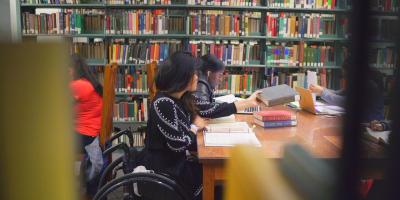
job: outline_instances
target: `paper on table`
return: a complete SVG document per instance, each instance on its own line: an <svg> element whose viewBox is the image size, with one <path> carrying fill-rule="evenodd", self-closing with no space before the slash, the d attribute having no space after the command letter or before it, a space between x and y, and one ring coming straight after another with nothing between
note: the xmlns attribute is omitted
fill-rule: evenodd
<svg viewBox="0 0 400 200"><path fill-rule="evenodd" d="M334 115L340 115L344 114L344 112L336 110L331 109L327 106L315 106L315 108L317 111L318 112L323 114Z"/></svg>
<svg viewBox="0 0 400 200"><path fill-rule="evenodd" d="M244 144L253 145L258 147L262 146L261 145L255 134L252 132L250 133L205 133L204 136L204 142L205 146L233 146L239 144Z"/></svg>
<svg viewBox="0 0 400 200"><path fill-rule="evenodd" d="M389 141L389 135L391 131L374 131L371 129L367 127L366 130L367 128L367 133L373 137L379 140L380 139L386 143L390 142Z"/></svg>
<svg viewBox="0 0 400 200"><path fill-rule="evenodd" d="M317 73L313 71L307 71L307 88L309 88L310 84L318 85L317 84Z"/></svg>

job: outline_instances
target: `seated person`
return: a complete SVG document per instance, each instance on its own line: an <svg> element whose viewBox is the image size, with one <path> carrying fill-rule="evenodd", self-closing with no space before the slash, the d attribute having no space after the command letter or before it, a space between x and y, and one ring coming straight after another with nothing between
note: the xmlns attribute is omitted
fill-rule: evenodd
<svg viewBox="0 0 400 200"><path fill-rule="evenodd" d="M154 171L167 174L174 178L186 191L189 195L198 196L202 188L202 168L200 164L197 160L193 160L193 156L190 156L189 151L197 152L196 127L205 128L205 123L197 114L193 99L192 93L196 90L198 78L195 70L200 61L188 54L180 52L178 52L171 55L167 60L160 64L155 80L156 87L158 91L150 106L149 113L148 128L145 140L145 147L143 151L144 157L142 162L145 167Z"/></svg>
<svg viewBox="0 0 400 200"><path fill-rule="evenodd" d="M258 105L256 97L259 91L254 92L250 97L246 99L241 101L237 101L233 103L219 103L215 102L214 97L214 91L218 86L221 81L225 67L223 63L214 55L208 54L201 57L203 62L198 71L199 75L199 79L196 92L194 92L195 104L199 109L199 113L201 117L210 118L215 118L228 116L244 109Z"/></svg>
<svg viewBox="0 0 400 200"><path fill-rule="evenodd" d="M379 71L370 69L367 75L368 77L366 83L366 87L368 94L367 93L368 98L366 104L366 108L363 121L368 122L375 120L384 120L384 110L383 87L383 76ZM316 85L311 84L309 88L312 92L320 96L325 101L329 104L344 107L345 101L345 89L335 91ZM343 71L344 75L350 66L351 68L350 59L346 59L342 66Z"/></svg>

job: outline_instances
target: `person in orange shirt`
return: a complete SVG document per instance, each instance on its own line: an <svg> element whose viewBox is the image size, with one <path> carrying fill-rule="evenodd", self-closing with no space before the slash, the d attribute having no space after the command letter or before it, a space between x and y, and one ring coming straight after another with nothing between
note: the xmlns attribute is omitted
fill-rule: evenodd
<svg viewBox="0 0 400 200"><path fill-rule="evenodd" d="M89 70L87 65L83 58L78 55L71 55L72 65L69 72L73 79L70 83L70 87L75 101L74 109L75 113L75 132L76 132L81 144L80 149L81 153L85 153L84 147L92 143L95 138L99 135L101 126L102 98L103 88L102 86L93 74Z"/></svg>

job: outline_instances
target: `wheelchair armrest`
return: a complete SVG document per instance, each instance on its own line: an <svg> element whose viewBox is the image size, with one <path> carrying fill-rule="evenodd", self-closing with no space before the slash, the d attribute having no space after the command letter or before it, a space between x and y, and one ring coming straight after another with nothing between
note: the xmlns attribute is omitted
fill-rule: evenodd
<svg viewBox="0 0 400 200"><path fill-rule="evenodd" d="M117 133L116 133L111 137L110 138L106 143L106 146L111 146L112 142L116 139L120 138L121 136L126 135L128 138L130 146L133 147L133 136L131 131L127 129L120 131Z"/></svg>
<svg viewBox="0 0 400 200"><path fill-rule="evenodd" d="M103 156L107 156L111 154L113 152L118 149L122 149L125 155L127 155L131 152L128 151L130 151L128 146L126 146L128 145L124 143L120 143L107 149L103 152Z"/></svg>

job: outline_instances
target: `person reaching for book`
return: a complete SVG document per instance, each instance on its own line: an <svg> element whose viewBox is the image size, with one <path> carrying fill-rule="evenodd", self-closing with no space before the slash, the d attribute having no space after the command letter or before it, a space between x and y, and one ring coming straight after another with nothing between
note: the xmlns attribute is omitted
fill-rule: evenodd
<svg viewBox="0 0 400 200"><path fill-rule="evenodd" d="M383 90L384 92L383 83L383 77L381 73L377 70L369 69L367 73L366 88L368 98L366 100L366 107L363 120L365 122L370 122L374 120L384 120L384 107ZM318 85L310 84L309 89L314 93L320 96L325 101L329 104L344 107L345 101L345 93L346 88L336 91L325 88ZM343 62L342 68L343 76L346 77L347 68L348 69L351 67L350 58L348 58Z"/></svg>
<svg viewBox="0 0 400 200"><path fill-rule="evenodd" d="M197 90L193 94L195 100L195 104L199 110L199 116L207 118L215 118L228 116L237 112L245 109L250 107L254 107L258 105L257 96L261 91L254 92L251 96L246 99L241 101L237 101L233 103L219 103L215 102L214 97L214 92L215 88L217 88L223 77L223 73L225 69L225 65L214 55L208 54L201 57L202 63L198 69L199 79L197 85Z"/></svg>

